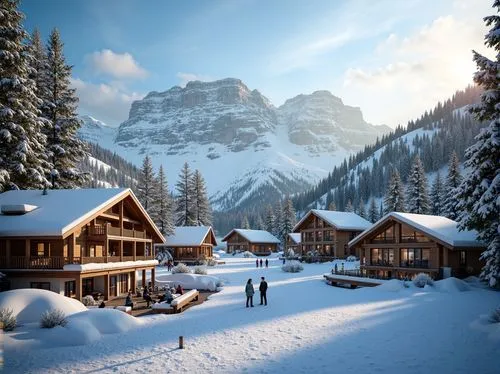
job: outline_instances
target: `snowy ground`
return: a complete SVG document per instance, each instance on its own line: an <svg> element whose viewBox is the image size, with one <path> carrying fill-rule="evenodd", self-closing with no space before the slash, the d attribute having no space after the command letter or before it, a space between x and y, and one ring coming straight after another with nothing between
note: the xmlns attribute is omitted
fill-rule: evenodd
<svg viewBox="0 0 500 374"><path fill-rule="evenodd" d="M473 286L468 292L453 292L453 287L437 287L424 289L385 287L352 290L328 286L322 280L322 274L331 271L332 264L304 264L304 272L292 274L281 272L279 260L272 258L269 269L255 269L255 259L234 258L224 257L226 264L211 268L208 273L226 280L226 287L202 305L191 308L179 315L157 315L142 317L141 327L120 334L104 335L101 340L80 346L41 349L23 343L26 334L10 334L5 337L5 373L74 373L78 372L163 373L243 372L272 373L348 372L367 373L497 373L500 366L500 326L483 325L479 318L500 304L500 293ZM244 283L251 277L257 285L262 274L269 281L268 306L259 306L258 296L254 298L255 308L245 308ZM177 350L178 335L184 335L185 350Z"/></svg>

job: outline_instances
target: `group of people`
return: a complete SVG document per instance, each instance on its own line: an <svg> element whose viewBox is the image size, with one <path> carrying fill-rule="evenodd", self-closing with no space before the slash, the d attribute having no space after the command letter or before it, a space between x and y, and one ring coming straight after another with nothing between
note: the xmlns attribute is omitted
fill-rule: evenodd
<svg viewBox="0 0 500 374"><path fill-rule="evenodd" d="M182 285L178 284L176 288L167 288L164 294L158 298L158 302L162 302L165 301L169 303L174 299L174 294L182 295L184 292ZM151 292L152 292L150 287L145 287L142 294L142 298L146 301L147 305L146 305L148 309L153 301L153 297L152 299ZM133 308L134 304L132 298L132 293L130 290L125 300L125 306L129 306Z"/></svg>
<svg viewBox="0 0 500 374"><path fill-rule="evenodd" d="M255 293L254 286L252 283L252 279L248 279L245 289L246 297L247 297L246 302L246 307L248 308L250 303L250 307L254 307L253 302L253 297ZM266 281L265 282L265 277L261 277L261 281L259 286L260 296L260 305L266 305L267 307L267 293L268 285Z"/></svg>
<svg viewBox="0 0 500 374"><path fill-rule="evenodd" d="M260 263L260 266L262 269L263 265L263 261L261 258L259 262L259 259L256 259L256 267L258 268ZM266 257L265 263L265 267L268 268L268 266L269 262L267 258Z"/></svg>
<svg viewBox="0 0 500 374"><path fill-rule="evenodd" d="M165 265L166 267L167 265L167 270L170 271L171 271L171 270L173 267L173 262L172 260L168 260Z"/></svg>

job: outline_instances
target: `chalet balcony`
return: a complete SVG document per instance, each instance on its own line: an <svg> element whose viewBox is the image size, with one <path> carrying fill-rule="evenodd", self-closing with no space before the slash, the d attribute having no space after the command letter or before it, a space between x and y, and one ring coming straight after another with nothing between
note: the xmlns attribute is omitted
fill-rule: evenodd
<svg viewBox="0 0 500 374"><path fill-rule="evenodd" d="M87 232L87 236L98 240L104 240L104 238L111 236L130 238L143 239L148 239L146 231L141 231L130 229L123 229L123 235L119 227L114 227L109 224L105 225L100 225L92 226L88 227Z"/></svg>
<svg viewBox="0 0 500 374"><path fill-rule="evenodd" d="M123 256L122 260L119 256L97 257L73 257L73 258L58 256L54 256L50 257L46 256L34 256L30 257L18 256L11 256L10 260L4 256L0 256L0 269L62 269L64 265L71 264L109 263L127 261L134 261L134 256ZM153 260L155 256L149 255L136 255L136 261L145 260Z"/></svg>

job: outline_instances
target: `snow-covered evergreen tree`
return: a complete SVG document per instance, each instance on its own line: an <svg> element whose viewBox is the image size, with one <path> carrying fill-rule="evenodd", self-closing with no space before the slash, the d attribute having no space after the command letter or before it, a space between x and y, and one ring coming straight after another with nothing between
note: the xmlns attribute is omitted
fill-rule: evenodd
<svg viewBox="0 0 500 374"><path fill-rule="evenodd" d="M165 175L164 170L161 164L158 173L156 183L157 191L156 214L155 221L157 225L161 232L165 235L170 235L174 233L173 216L173 202L170 194L168 188L168 183Z"/></svg>
<svg viewBox="0 0 500 374"><path fill-rule="evenodd" d="M33 57L30 53L30 47L23 42L28 36L22 25L23 15L18 9L18 0L0 0L0 191L13 188L27 189L32 188L45 188L50 184L45 176L50 169L45 154L46 137L43 133L44 122L39 110L40 100L36 92L36 84L33 78Z"/></svg>
<svg viewBox="0 0 500 374"><path fill-rule="evenodd" d="M477 142L468 149L465 154L465 166L468 172L458 189L457 197L459 201L458 208L462 210L459 217L460 229L474 229L478 231L478 239L486 243L487 248L480 257L486 262L480 277L488 281L490 287L500 287L500 152L500 15L500 0L494 0L494 6L498 13L484 18L486 25L492 27L485 38L485 45L495 50L495 59L491 60L474 51L473 58L477 65L477 71L474 76L475 83L482 87L484 91L479 104L470 109L477 120L484 122L488 125L476 137Z"/></svg>
<svg viewBox="0 0 500 374"><path fill-rule="evenodd" d="M196 223L195 224L199 226L212 226L212 211L210 203L207 194L206 188L205 181L199 170L195 170L192 177L193 195L193 206L195 218Z"/></svg>
<svg viewBox="0 0 500 374"><path fill-rule="evenodd" d="M274 209L274 218L275 222L272 234L281 240L281 236L283 223L283 214L282 216L283 211L282 204L280 200L276 203L276 205Z"/></svg>
<svg viewBox="0 0 500 374"><path fill-rule="evenodd" d="M419 156L417 155L414 160L408 179L406 194L407 210L409 213L424 214L428 214L430 211L430 202L428 192L428 184L424 168Z"/></svg>
<svg viewBox="0 0 500 374"><path fill-rule="evenodd" d="M328 210L332 211L336 211L337 210L335 202L332 201L328 206Z"/></svg>
<svg viewBox="0 0 500 374"><path fill-rule="evenodd" d="M379 213L379 219L381 219L384 215L384 206L382 201L380 202Z"/></svg>
<svg viewBox="0 0 500 374"><path fill-rule="evenodd" d="M445 194L444 185L441 177L439 172L438 172L432 186L430 194L431 210L433 215L442 215L444 211L444 198Z"/></svg>
<svg viewBox="0 0 500 374"><path fill-rule="evenodd" d="M257 217L255 227L256 225L256 229L261 230L266 230L266 226L263 219L262 220L262 216L259 214Z"/></svg>
<svg viewBox="0 0 500 374"><path fill-rule="evenodd" d="M192 173L187 162L186 161L180 173L178 181L176 185L177 196L176 200L175 221L176 226L197 226L195 210L193 207L194 194L192 182Z"/></svg>
<svg viewBox="0 0 500 374"><path fill-rule="evenodd" d="M459 211L457 207L457 202L456 195L458 186L461 184L463 178L460 173L459 160L455 152L453 152L450 157L448 172L445 183L444 192L443 215L450 219L454 220L458 219Z"/></svg>
<svg viewBox="0 0 500 374"><path fill-rule="evenodd" d="M358 207L358 211L357 214L362 217L366 219L367 218L367 214L366 210L365 205L362 199L360 199Z"/></svg>
<svg viewBox="0 0 500 374"><path fill-rule="evenodd" d="M77 132L81 125L77 112L78 99L76 95L76 90L70 87L70 81L72 67L66 64L63 52L63 45L58 30L54 29L50 35L47 50L47 60L48 70L46 76L46 83L41 91L43 95L42 99L47 102L47 106L43 111L44 117L49 121L49 125L45 127L47 139L47 154L52 169L49 176L52 184L52 188L74 188L82 186L88 177L77 167L87 155L86 144L77 137Z"/></svg>
<svg viewBox="0 0 500 374"><path fill-rule="evenodd" d="M370 205L368 211L368 220L373 223L377 221L379 219L378 210L374 199L373 197L370 201Z"/></svg>
<svg viewBox="0 0 500 374"><path fill-rule="evenodd" d="M403 184L400 177L399 172L395 169L392 174L388 185L384 199L384 214L392 212L405 212L405 206Z"/></svg>
<svg viewBox="0 0 500 374"><path fill-rule="evenodd" d="M288 233L291 233L296 223L296 215L292 200L289 198L287 198L283 207L282 217L282 221L280 237L284 246L284 241L285 241Z"/></svg>
<svg viewBox="0 0 500 374"><path fill-rule="evenodd" d="M354 208L351 200L349 199L345 207L344 211L347 212L354 212Z"/></svg>
<svg viewBox="0 0 500 374"><path fill-rule="evenodd" d="M158 215L158 205L159 201L158 188L159 187L154 173L151 158L147 155L143 160L143 164L140 173L137 188L137 196L139 200L144 208L152 218L153 220L157 221Z"/></svg>
<svg viewBox="0 0 500 374"><path fill-rule="evenodd" d="M37 95L40 99L38 108L43 112L47 111L50 103L48 101L49 94L47 91L49 87L48 80L48 67L47 52L42 40L39 30L35 29L31 37L30 44L30 52L33 57L31 61L32 72L32 76L35 82L37 91ZM47 127L51 124L48 119L44 118Z"/></svg>
<svg viewBox="0 0 500 374"><path fill-rule="evenodd" d="M272 205L268 205L266 209L265 225L266 229L269 233L273 233L274 232L275 224L275 218L273 210L271 206Z"/></svg>
<svg viewBox="0 0 500 374"><path fill-rule="evenodd" d="M241 226L242 230L243 229L249 230L250 229L250 225L247 217L246 215L242 217Z"/></svg>

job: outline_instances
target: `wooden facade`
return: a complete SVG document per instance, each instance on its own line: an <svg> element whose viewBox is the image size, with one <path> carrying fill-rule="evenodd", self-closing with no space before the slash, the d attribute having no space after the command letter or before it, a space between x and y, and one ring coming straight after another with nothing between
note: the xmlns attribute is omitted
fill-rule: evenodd
<svg viewBox="0 0 500 374"><path fill-rule="evenodd" d="M300 245L297 246L297 251L303 256L312 251L317 251L320 257L331 258L345 258L350 255L354 255L354 252L349 250L348 246L348 242L364 230L360 229L343 229L338 227L334 224L329 222L320 216L313 210L307 214L305 218L295 226L293 232L301 234Z"/></svg>
<svg viewBox="0 0 500 374"><path fill-rule="evenodd" d="M286 249L287 251L292 250L296 254L302 253L301 252L301 236L299 232L298 234L298 238L294 237L295 233L288 233L286 237Z"/></svg>
<svg viewBox="0 0 500 374"><path fill-rule="evenodd" d="M279 240L270 234L261 230L244 230L234 229L224 237L222 241L227 242L227 253L242 252L248 251L259 256L266 256L278 250ZM259 235L259 233L264 233L268 235ZM256 235L252 235L252 231L256 233Z"/></svg>
<svg viewBox="0 0 500 374"><path fill-rule="evenodd" d="M443 269L449 269L449 276L462 277L479 273L483 265L479 259L481 253L484 248L476 245L452 245L408 223L389 216L386 220L377 222L368 234L357 237L349 247L360 257L361 265L361 270L364 275L388 278L410 279L418 273L427 273L436 279L443 276Z"/></svg>
<svg viewBox="0 0 500 374"><path fill-rule="evenodd" d="M43 288L81 300L84 295L100 293L106 300L135 289L137 282L137 270L144 286L146 279L146 270L152 271L152 282L154 282L154 263L153 244L165 241L163 237L133 194L130 190L121 190L115 197L109 200L105 206L62 232L61 236L32 236L27 233L21 236L12 236L0 235L0 271L6 274L12 288ZM78 190L75 190L75 199L79 198ZM52 195L58 191L50 191ZM49 205L43 209L50 209Z"/></svg>
<svg viewBox="0 0 500 374"><path fill-rule="evenodd" d="M166 238L166 243L156 247L168 250L171 254L175 263L184 262L182 263L193 264L200 263L205 260L213 258L213 249L217 244L213 230L211 227L188 226L186 227L176 227L174 235Z"/></svg>

